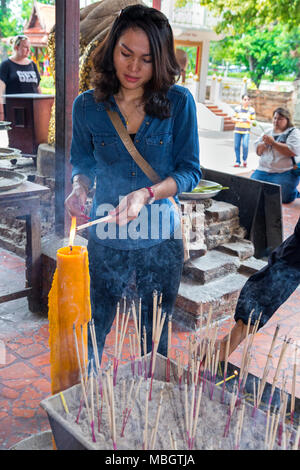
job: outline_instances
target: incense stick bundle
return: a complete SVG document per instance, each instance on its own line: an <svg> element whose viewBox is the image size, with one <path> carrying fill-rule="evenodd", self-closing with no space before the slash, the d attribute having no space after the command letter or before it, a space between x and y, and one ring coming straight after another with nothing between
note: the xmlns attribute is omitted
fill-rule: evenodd
<svg viewBox="0 0 300 470"><path fill-rule="evenodd" d="M111 435L114 450L117 450L116 435L115 409L114 391L112 374L113 376L113 366L106 371L107 396L109 412L110 419Z"/></svg>
<svg viewBox="0 0 300 470"><path fill-rule="evenodd" d="M151 400L152 390L152 386L155 368L156 361L156 357L161 335L165 320L166 316L166 313L163 314L161 319L160 317L161 313L161 309L158 309L158 313L156 326L156 330L154 338L154 344L151 368L151 378L150 389L149 400Z"/></svg>
<svg viewBox="0 0 300 470"><path fill-rule="evenodd" d="M91 422L91 416L87 397L85 385L80 357L77 336L75 326L75 324L73 324L73 333L77 358L79 369L80 379L83 397L87 411L89 422L90 424Z"/></svg>
<svg viewBox="0 0 300 470"><path fill-rule="evenodd" d="M240 411L239 409L239 414L238 416L236 429L235 442L235 449L238 450L240 445L241 436L242 432L244 415L245 409L245 402L243 402Z"/></svg>
<svg viewBox="0 0 300 470"><path fill-rule="evenodd" d="M146 377L146 390L145 399L146 397L145 406L145 421L143 437L143 450L147 450L148 448L148 417L149 399L149 383Z"/></svg>
<svg viewBox="0 0 300 470"><path fill-rule="evenodd" d="M118 368L121 357L122 349L123 349L123 345L126 333L131 310L129 309L126 316L125 305L126 307L126 298L124 298L124 309L122 317L119 339L117 342L118 333L116 333L116 337L115 341L117 346L115 348L116 353L114 358L113 375L113 385L115 386L116 384ZM117 310L117 315L118 313L118 308Z"/></svg>
<svg viewBox="0 0 300 470"><path fill-rule="evenodd" d="M287 348L291 340L291 338L287 339L286 336L283 342L280 354L278 361L277 366L273 380L272 385L269 402L270 405L272 402L274 392L278 379L278 377L283 359Z"/></svg>
<svg viewBox="0 0 300 470"><path fill-rule="evenodd" d="M125 436L124 435L125 427L127 423L132 410L138 393L140 388L143 377L140 377L139 381L137 385L133 396L132 397L132 392L133 390L131 388L130 394L124 415L122 428L121 433L121 437Z"/></svg>
<svg viewBox="0 0 300 470"><path fill-rule="evenodd" d="M159 404L158 404L156 416L154 429L153 430L153 434L151 437L151 442L150 446L153 451L155 448L156 439L158 427L159 420L162 406L163 398L163 393L164 389L162 388L160 393Z"/></svg>
<svg viewBox="0 0 300 470"><path fill-rule="evenodd" d="M91 405L91 424L92 438L93 442L96 442L95 431L95 426L94 407L94 375L93 362L93 358L92 360L91 367L90 381L90 385Z"/></svg>
<svg viewBox="0 0 300 470"><path fill-rule="evenodd" d="M271 365L270 363L273 356L272 355L275 344L279 331L280 326L278 325L277 325L274 333L269 351L267 358L259 388L258 387L257 398L257 403L256 407L257 409L260 405L263 393L267 379L270 369ZM255 415L255 411L254 409L254 413Z"/></svg>
<svg viewBox="0 0 300 470"><path fill-rule="evenodd" d="M176 352L176 359L177 365L178 379L179 387L181 387L183 372L183 367L182 350L180 353L177 349Z"/></svg>
<svg viewBox="0 0 300 470"><path fill-rule="evenodd" d="M169 382L170 380L170 359L172 332L172 315L169 315L168 320L168 340L167 353L166 372L166 382Z"/></svg>
<svg viewBox="0 0 300 470"><path fill-rule="evenodd" d="M224 370L223 374L224 378L222 393L221 399L221 403L223 403L224 399L225 388L227 372L228 364L229 350L230 346L231 334L231 326L234 314L234 312L232 312L229 325L229 331L226 342L225 353L225 357ZM248 321L248 325L250 321L251 313Z"/></svg>
<svg viewBox="0 0 300 470"><path fill-rule="evenodd" d="M138 374L141 375L141 300L140 298L139 311L139 323L138 321L136 311L135 303L133 301L132 304L132 311L135 329L136 339L137 337L138 351L138 365L139 363L138 370Z"/></svg>
<svg viewBox="0 0 300 470"><path fill-rule="evenodd" d="M297 352L298 346L296 342L295 345L295 351L293 369L292 387L291 394L291 424L293 425L294 420L295 404L295 397L296 387L297 367Z"/></svg>
<svg viewBox="0 0 300 470"><path fill-rule="evenodd" d="M147 338L145 324L143 327L143 350L144 354L143 358L144 364L144 377L146 381L147 379Z"/></svg>

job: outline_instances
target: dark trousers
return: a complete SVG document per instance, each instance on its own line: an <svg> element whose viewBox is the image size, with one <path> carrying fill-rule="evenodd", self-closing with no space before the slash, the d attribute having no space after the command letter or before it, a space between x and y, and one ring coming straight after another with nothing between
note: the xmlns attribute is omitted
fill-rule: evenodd
<svg viewBox="0 0 300 470"><path fill-rule="evenodd" d="M111 329L116 314L117 304L125 294L128 307L130 303L130 299L134 297L141 298L142 304L142 329L145 324L147 335L147 352L151 351L152 345L153 290L157 290L158 294L162 293L162 312L166 312L166 317L158 350L163 355L167 356L167 330L168 316L172 314L179 287L182 272L184 253L181 239L170 239L146 249L130 250L116 250L99 244L92 240L88 242L91 300L92 316L94 320L98 349L99 359L101 359L106 338ZM92 344L89 336L89 357L93 356Z"/></svg>
<svg viewBox="0 0 300 470"><path fill-rule="evenodd" d="M248 279L240 293L235 312L235 321L240 319L247 325L251 311L253 310L251 322L253 325L262 311L259 328L263 326L296 289L300 283L300 217L293 234L289 237L277 248L272 252L265 267L253 275Z"/></svg>

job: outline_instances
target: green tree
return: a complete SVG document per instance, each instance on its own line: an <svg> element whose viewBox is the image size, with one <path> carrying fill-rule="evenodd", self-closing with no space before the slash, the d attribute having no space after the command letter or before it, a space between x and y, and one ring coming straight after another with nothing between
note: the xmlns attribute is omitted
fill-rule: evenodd
<svg viewBox="0 0 300 470"><path fill-rule="evenodd" d="M267 24L275 24L280 23L291 29L298 27L300 20L300 0L243 0L199 0L200 4L207 7L219 20L216 29L217 32L236 34L242 33L248 30L249 26L264 26ZM193 0L177 0L178 6L183 6Z"/></svg>
<svg viewBox="0 0 300 470"><path fill-rule="evenodd" d="M282 78L282 75L291 74L296 78L299 73L299 58L296 46L300 44L300 34L297 28L290 30L279 25L262 29L250 28L248 32L241 35L226 38L218 43L213 45L211 49L211 55L214 62L219 63L223 60L236 64L241 64L245 65L253 82L254 82L258 88L263 76L266 74L271 81Z"/></svg>

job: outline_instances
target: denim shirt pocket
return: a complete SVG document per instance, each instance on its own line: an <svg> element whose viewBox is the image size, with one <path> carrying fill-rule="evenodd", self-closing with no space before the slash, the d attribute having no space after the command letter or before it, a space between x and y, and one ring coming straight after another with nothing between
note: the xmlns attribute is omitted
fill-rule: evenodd
<svg viewBox="0 0 300 470"><path fill-rule="evenodd" d="M163 161L169 154L172 148L172 134L166 133L154 134L156 135L147 136L145 140L146 145L146 149L145 149L147 161L151 164L151 161L154 165L156 164L163 163ZM165 164L169 164L169 162L165 162Z"/></svg>
<svg viewBox="0 0 300 470"><path fill-rule="evenodd" d="M117 162L120 162L120 156L118 146L118 138L116 135L102 134L94 134L93 137L94 150L94 154L96 161L100 163L104 163L107 165L111 165Z"/></svg>

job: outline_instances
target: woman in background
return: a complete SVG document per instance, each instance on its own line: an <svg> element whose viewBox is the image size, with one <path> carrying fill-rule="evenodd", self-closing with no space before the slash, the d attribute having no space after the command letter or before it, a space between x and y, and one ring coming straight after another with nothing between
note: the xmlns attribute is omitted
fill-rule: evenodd
<svg viewBox="0 0 300 470"><path fill-rule="evenodd" d="M297 186L299 185L300 177L293 174L293 158L297 159L300 155L300 131L294 127L291 120L291 116L288 110L283 108L277 108L273 113L273 128L268 130L255 142L256 152L260 157L258 169L251 175L252 179L273 183L281 186L282 194L282 202L288 204L300 196Z"/></svg>
<svg viewBox="0 0 300 470"><path fill-rule="evenodd" d="M0 66L0 120L5 120L5 108L3 96L5 94L38 93L42 93L39 85L40 81L40 76L36 64L28 58L30 51L30 42L26 35L20 35L15 38L13 45L13 54L7 59L2 62Z"/></svg>

